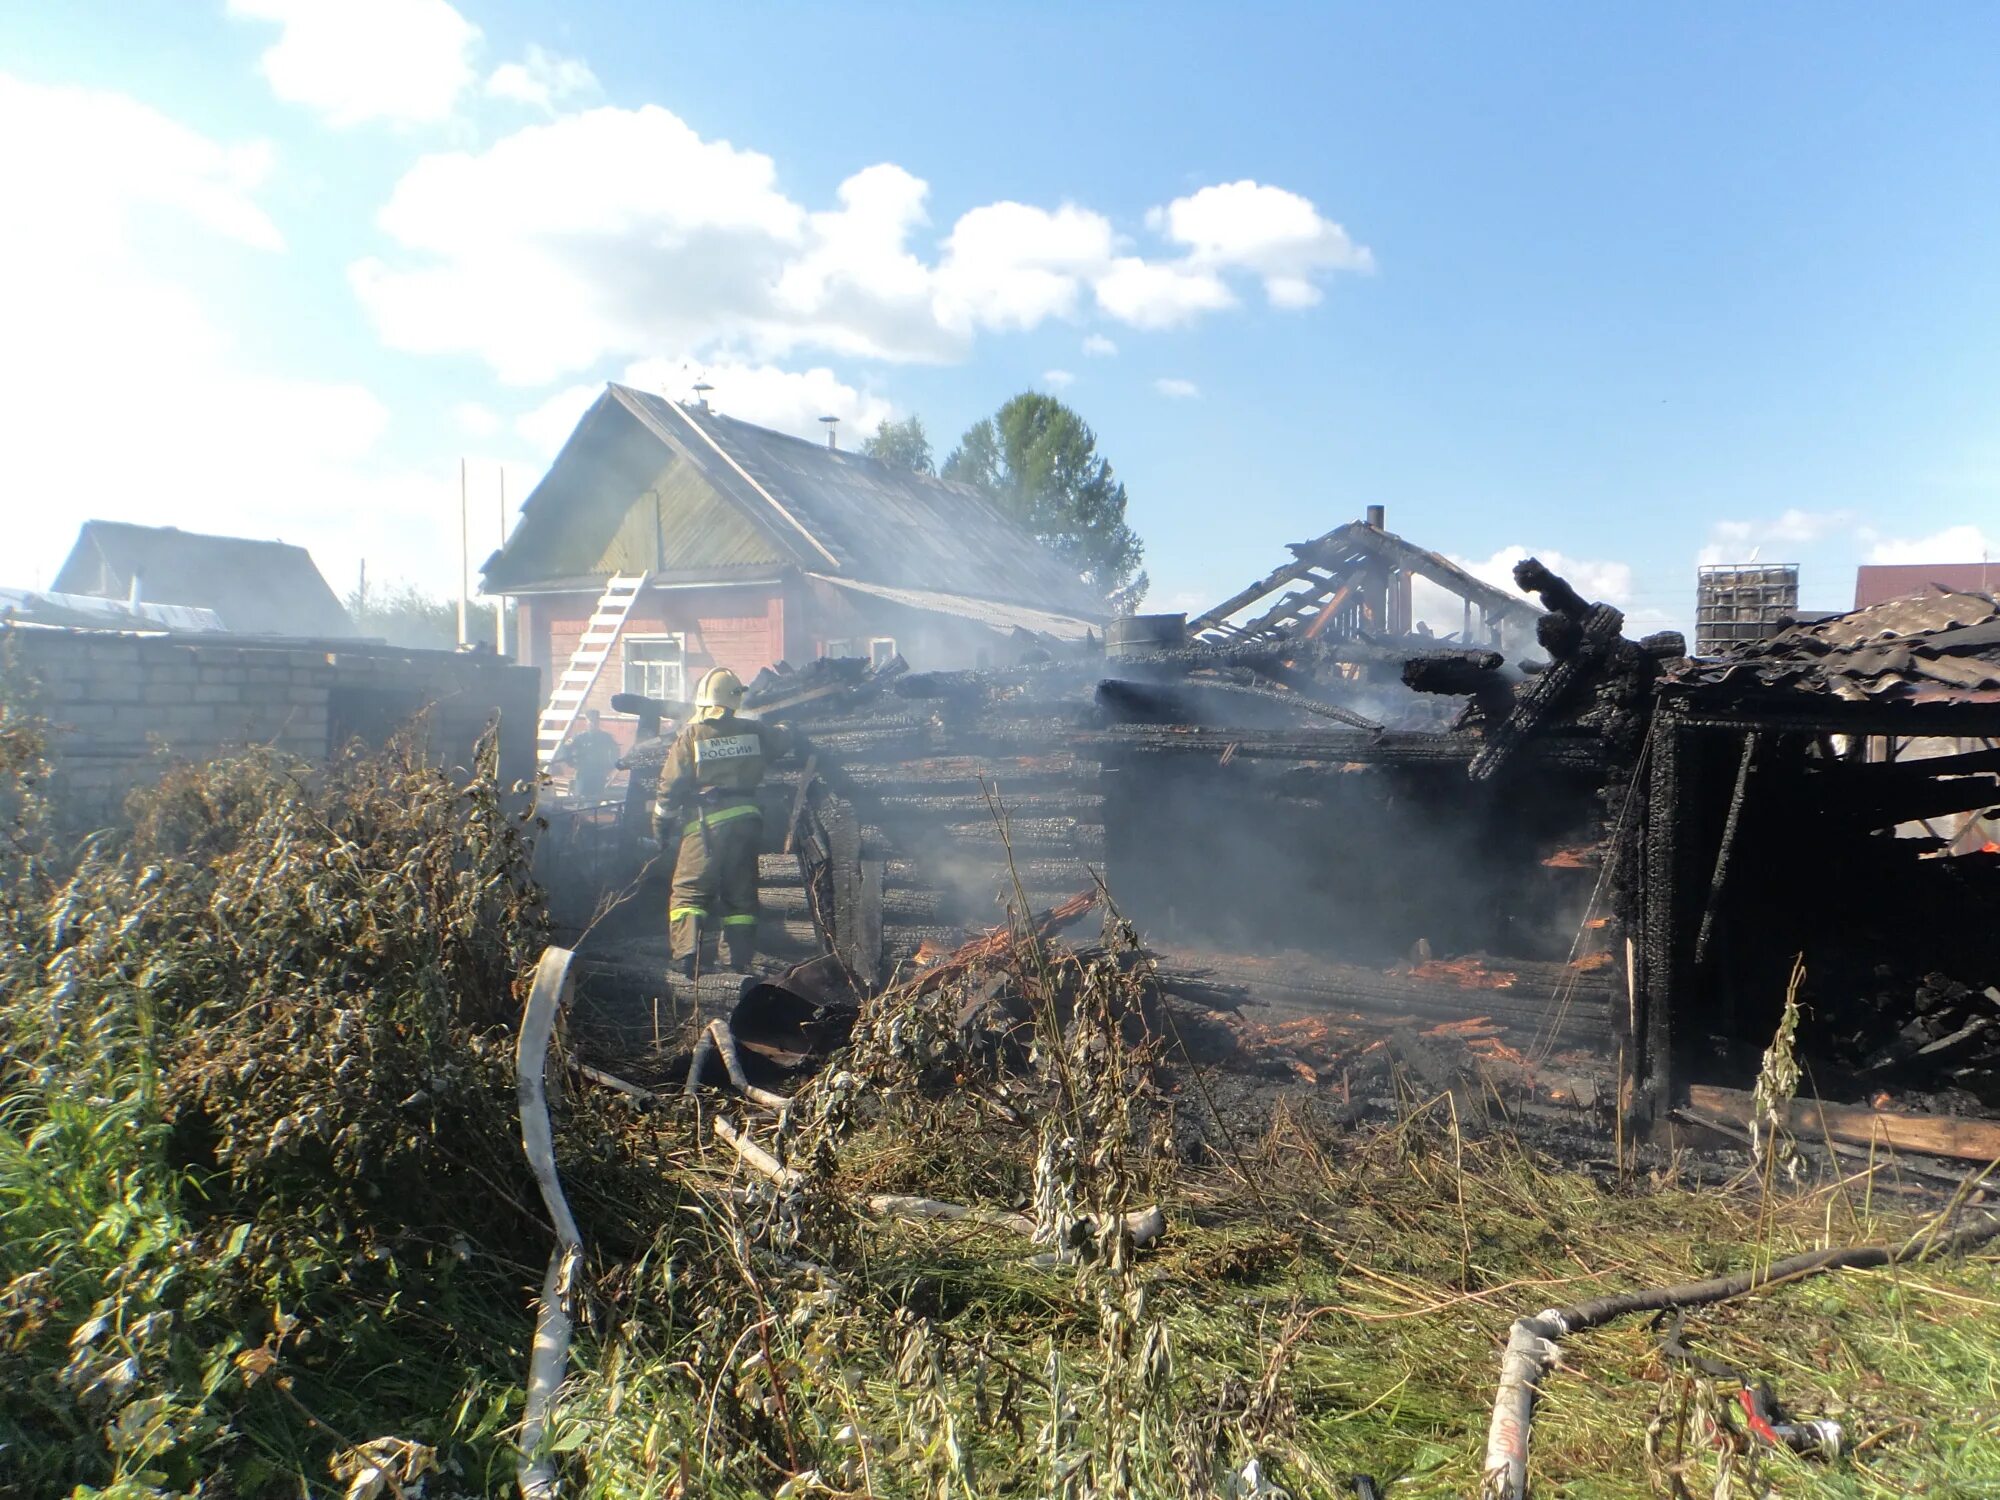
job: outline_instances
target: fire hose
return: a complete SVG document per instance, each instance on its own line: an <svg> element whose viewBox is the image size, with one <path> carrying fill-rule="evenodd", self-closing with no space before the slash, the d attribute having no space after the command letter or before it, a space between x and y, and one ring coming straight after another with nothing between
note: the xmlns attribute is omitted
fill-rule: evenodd
<svg viewBox="0 0 2000 1500"><path fill-rule="evenodd" d="M1515 1321L1504 1349L1483 1471L1482 1494L1488 1500L1526 1500L1529 1435L1538 1386L1559 1357L1559 1339L1634 1314L1713 1304L1838 1269L1869 1269L1928 1260L1977 1248L2000 1236L2000 1213L1989 1213L1967 1223L1947 1236L1923 1232L1902 1243L1831 1248L1803 1253L1750 1272L1698 1282L1614 1294Z"/></svg>

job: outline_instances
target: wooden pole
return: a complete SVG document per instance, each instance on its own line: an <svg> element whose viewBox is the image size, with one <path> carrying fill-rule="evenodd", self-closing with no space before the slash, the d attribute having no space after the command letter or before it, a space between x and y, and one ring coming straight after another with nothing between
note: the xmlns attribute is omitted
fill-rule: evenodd
<svg viewBox="0 0 2000 1500"><path fill-rule="evenodd" d="M468 604L467 587L469 571L469 554L467 478L466 460L461 457L461 523L460 582L458 591L457 628L458 645L462 648L468 643Z"/></svg>
<svg viewBox="0 0 2000 1500"><path fill-rule="evenodd" d="M496 594L494 601L496 634L495 641L496 655L504 658L507 654L506 601L504 594ZM504 463L499 468L499 525L497 550L505 545L507 525Z"/></svg>

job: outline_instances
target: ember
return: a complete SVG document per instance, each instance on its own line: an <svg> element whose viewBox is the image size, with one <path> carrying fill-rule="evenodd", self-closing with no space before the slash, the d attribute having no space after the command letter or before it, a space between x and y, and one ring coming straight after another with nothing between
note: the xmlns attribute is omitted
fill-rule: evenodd
<svg viewBox="0 0 2000 1500"><path fill-rule="evenodd" d="M1472 989L1510 989L1516 984L1518 976L1515 972L1490 968L1480 958L1468 957L1454 960L1433 960L1413 966L1409 972L1415 978L1449 983Z"/></svg>

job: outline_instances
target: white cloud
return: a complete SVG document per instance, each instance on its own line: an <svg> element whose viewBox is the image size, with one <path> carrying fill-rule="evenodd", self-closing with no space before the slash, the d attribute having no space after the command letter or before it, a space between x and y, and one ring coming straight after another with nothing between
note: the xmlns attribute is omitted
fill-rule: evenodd
<svg viewBox="0 0 2000 1500"><path fill-rule="evenodd" d="M1158 393L1171 399L1195 399L1201 394L1198 387L1194 382L1180 378L1163 377L1155 380L1154 387Z"/></svg>
<svg viewBox="0 0 2000 1500"><path fill-rule="evenodd" d="M1512 574L1515 564L1532 555L1568 581L1587 601L1608 603L1629 611L1634 595L1634 569L1624 562L1576 558L1560 552L1515 544L1501 548L1483 560L1450 555L1450 560L1481 581L1539 605L1538 601L1515 586ZM1420 578L1412 581L1412 614L1439 635L1459 633L1463 625L1463 606L1459 599L1441 587ZM1657 622L1649 615L1628 622L1628 635L1637 630L1654 628Z"/></svg>
<svg viewBox="0 0 2000 1500"><path fill-rule="evenodd" d="M1086 336L1082 342L1082 352L1089 357L1115 357L1118 352L1118 346L1113 340L1100 334L1093 333Z"/></svg>
<svg viewBox="0 0 2000 1500"><path fill-rule="evenodd" d="M706 397L717 412L810 440L824 441L823 416L838 416L841 439L853 447L895 413L890 401L844 383L826 366L797 371L735 358L700 361L689 358L654 357L629 364L619 378L623 384L674 400L689 400L698 381L712 386ZM583 414L604 389L601 384L576 384L562 390L514 420L514 429L543 458L554 456Z"/></svg>
<svg viewBox="0 0 2000 1500"><path fill-rule="evenodd" d="M1905 539L1885 538L1874 543L1868 554L1868 562L1876 564L1935 564L1981 562L1992 558L2000 548L1995 539L1974 524L1959 524L1919 538Z"/></svg>
<svg viewBox="0 0 2000 1500"><path fill-rule="evenodd" d="M1152 211L1147 221L1171 241L1186 247L1190 264L1197 268L1246 270L1261 277L1268 300L1279 308L1294 309L1315 305L1323 296L1315 278L1336 271L1366 273L1375 269L1372 251L1355 244L1341 225L1320 215L1312 201L1288 190L1247 180L1209 186Z"/></svg>
<svg viewBox="0 0 2000 1500"><path fill-rule="evenodd" d="M636 111L597 109L520 130L480 153L457 151L422 157L399 182L378 219L391 238L423 258L399 267L371 257L350 268L350 279L387 343L410 352L476 352L510 383L541 384L603 361L784 328L784 317L774 296L787 250L806 243L807 215L777 190L772 160L721 142L704 142L671 112L650 105Z"/></svg>
<svg viewBox="0 0 2000 1500"><path fill-rule="evenodd" d="M337 588L344 588L359 557L450 558L456 554L456 473L425 474L389 465L378 454L391 414L370 391L353 381L296 378L250 361L194 289L163 274L146 256L186 237L198 262L221 273L281 250L282 240L256 197L272 165L268 147L214 140L127 96L39 86L0 76L0 138L37 147L0 153L0 201L8 205L8 232L0 240L0 320L8 345L0 366L0 410L7 412L9 486L34 501L9 510L9 567L29 572L6 583L47 583L84 519L104 518L295 541L308 546ZM117 443L106 445L103 406L86 395L115 389Z"/></svg>
<svg viewBox="0 0 2000 1500"><path fill-rule="evenodd" d="M1312 276L1366 254L1328 249L1331 227L1302 198L1254 185L1249 205L1277 221L1270 196L1306 207L1318 238L1278 222L1252 244L1224 237L1214 201L1196 193L1154 216L1185 253L1163 261L1136 254L1104 215L1074 204L989 203L964 212L932 248L927 183L892 162L868 166L840 183L833 208L813 210L787 196L768 155L702 137L667 109L596 108L521 129L481 149L429 154L408 169L377 218L392 248L349 267L352 284L385 341L410 352L478 354L509 383L542 385L614 360L641 359L661 349L740 352L756 362L788 361L805 348L879 360L936 362L962 359L978 335L1100 315L1143 328L1169 328L1237 304L1224 273L1261 275L1280 302L1294 295L1275 282ZM1116 352L1101 334L1085 353Z"/></svg>
<svg viewBox="0 0 2000 1500"><path fill-rule="evenodd" d="M445 0L228 0L231 16L279 24L279 38L260 58L260 69L278 98L310 108L338 128L374 122L404 125L436 123L449 117L462 93L475 81L472 54L481 32Z"/></svg>
<svg viewBox="0 0 2000 1500"><path fill-rule="evenodd" d="M1110 316L1140 328L1159 329L1183 325L1205 313L1234 307L1237 298L1213 272L1171 264L1153 263L1134 257L1120 257L1095 281L1097 304Z"/></svg>
<svg viewBox="0 0 2000 1500"><path fill-rule="evenodd" d="M626 369L623 383L685 400L697 376L714 388L706 396L717 412L809 440L825 441L826 430L819 419L825 415L840 418L838 430L842 446L853 447L895 413L891 402L841 381L830 368L816 366L799 372L727 357L699 364L684 360L656 359L637 362Z"/></svg>
<svg viewBox="0 0 2000 1500"><path fill-rule="evenodd" d="M489 437L498 432L502 425L502 419L489 408L477 402L463 401L454 406L453 415L462 430L473 437Z"/></svg>
<svg viewBox="0 0 2000 1500"><path fill-rule="evenodd" d="M7 204L9 227L0 245L11 259L45 253L62 262L73 252L89 256L117 254L140 215L161 209L223 239L263 251L282 250L284 238L254 196L270 177L275 155L267 142L224 144L204 136L128 96L83 88L39 85L0 75L0 136L13 144L0 155L0 202ZM33 298L34 287L16 285L7 290Z"/></svg>
<svg viewBox="0 0 2000 1500"><path fill-rule="evenodd" d="M1073 384L1076 378L1073 372L1061 369L1051 369L1043 372L1042 382L1053 389L1063 389Z"/></svg>
<svg viewBox="0 0 2000 1500"><path fill-rule="evenodd" d="M602 89L593 71L580 59L561 56L531 42L521 61L503 64L490 75L485 86L486 96L513 102L550 113L573 100L597 95Z"/></svg>
<svg viewBox="0 0 2000 1500"><path fill-rule="evenodd" d="M1711 526L1707 542L1697 555L1701 565L1747 562L1761 556L1765 547L1810 545L1853 526L1852 511L1808 511L1794 506L1774 518L1751 520L1721 520Z"/></svg>
<svg viewBox="0 0 2000 1500"><path fill-rule="evenodd" d="M541 457L552 457L567 439L587 408L598 398L604 388L599 384L576 384L559 391L514 420L514 429Z"/></svg>
<svg viewBox="0 0 2000 1500"><path fill-rule="evenodd" d="M943 326L958 330L1031 328L1052 317L1070 317L1076 313L1083 280L1110 262L1115 236L1105 217L1067 204L1053 212L1014 202L1002 202L971 210L959 219L945 245L945 255L936 273L936 313Z"/></svg>

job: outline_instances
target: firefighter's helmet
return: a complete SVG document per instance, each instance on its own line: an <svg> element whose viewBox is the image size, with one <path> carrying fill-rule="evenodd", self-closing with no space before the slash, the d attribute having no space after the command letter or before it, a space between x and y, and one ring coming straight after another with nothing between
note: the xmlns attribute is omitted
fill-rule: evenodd
<svg viewBox="0 0 2000 1500"><path fill-rule="evenodd" d="M717 667L706 672L698 684L695 702L698 708L719 708L735 711L741 707L746 692L739 678L728 669Z"/></svg>

